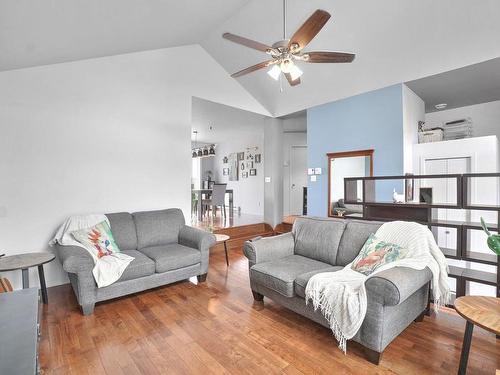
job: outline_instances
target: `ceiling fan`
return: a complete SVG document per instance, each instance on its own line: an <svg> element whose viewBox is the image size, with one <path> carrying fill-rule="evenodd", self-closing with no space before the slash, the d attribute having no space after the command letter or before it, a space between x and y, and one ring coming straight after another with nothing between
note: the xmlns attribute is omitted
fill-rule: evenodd
<svg viewBox="0 0 500 375"><path fill-rule="evenodd" d="M273 79L278 80L282 72L292 87L301 83L300 78L302 72L295 62L299 61L310 63L349 63L354 60L355 54L348 53L323 51L306 52L302 51L321 30L330 18L331 16L328 12L319 9L315 11L293 35L290 39L286 39L286 0L283 0L283 40L276 42L271 46L243 37L229 33L224 33L222 37L235 43L257 50L264 52L272 57L271 59L246 68L231 75L234 78L271 66L271 69L267 72Z"/></svg>

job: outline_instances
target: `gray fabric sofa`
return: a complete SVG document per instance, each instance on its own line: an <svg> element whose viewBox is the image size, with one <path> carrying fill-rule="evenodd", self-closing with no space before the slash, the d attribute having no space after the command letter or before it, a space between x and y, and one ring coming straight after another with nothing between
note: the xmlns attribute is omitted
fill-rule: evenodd
<svg viewBox="0 0 500 375"><path fill-rule="evenodd" d="M255 301L262 301L265 296L297 313L329 328L327 320L309 304L305 305L305 290L308 280L317 273L338 271L355 259L370 234L375 232L382 223L354 220L314 218L299 217L294 223L292 232L272 237L256 239L245 243L244 252L249 261L250 284ZM384 350L396 336L415 320L420 322L428 308L428 297L430 282L432 275L428 268L420 271L408 268L398 267L378 273L366 281L368 304L366 317L359 331L352 340L362 345L369 360L377 365Z"/></svg>
<svg viewBox="0 0 500 375"><path fill-rule="evenodd" d="M208 269L209 257L209 248L215 244L215 238L212 234L186 225L181 209L165 209L167 210L138 212L131 214L127 212L107 214L116 243L122 252L135 258L128 266L118 281L106 287L97 288L92 272L94 265L93 259L87 251L81 247L56 245L57 252L63 268L67 272L76 297L82 309L84 315L92 314L95 303L157 287L196 276L200 282L205 281Z"/></svg>
<svg viewBox="0 0 500 375"><path fill-rule="evenodd" d="M346 204L343 199L339 199L339 200L332 203L332 211L335 212L338 210L342 210L344 211L344 215L357 214L361 214L363 213L363 209L362 205L354 204Z"/></svg>

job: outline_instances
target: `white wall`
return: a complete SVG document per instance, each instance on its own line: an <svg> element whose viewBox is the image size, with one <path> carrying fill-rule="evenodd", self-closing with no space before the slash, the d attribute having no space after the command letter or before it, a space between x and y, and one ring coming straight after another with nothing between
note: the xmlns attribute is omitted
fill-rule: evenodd
<svg viewBox="0 0 500 375"><path fill-rule="evenodd" d="M295 116L283 119L283 126L284 132L306 132L307 130L307 115L305 111L301 114L298 114Z"/></svg>
<svg viewBox="0 0 500 375"><path fill-rule="evenodd" d="M266 118L264 130L264 158L265 162L264 169L265 178L269 178L264 187L264 220L273 227L282 222L283 218L283 127L283 120L276 118Z"/></svg>
<svg viewBox="0 0 500 375"><path fill-rule="evenodd" d="M214 180L218 182L227 182L227 189L233 189L235 210L241 206L241 212L245 214L259 215L264 216L264 164L265 162L263 149L264 147L264 136L263 133L240 139L236 138L234 142L224 142L218 145L216 159L214 159ZM229 181L229 176L223 176L223 168L227 168L229 164L223 164L222 159L223 157L235 152L245 152L245 171L240 169L238 181ZM249 172L246 159L249 150L253 156L257 153L261 154L261 163L252 163L257 172L256 176L249 176L246 178L242 178L242 172ZM251 145L252 149L246 149ZM258 147L256 151L254 147Z"/></svg>
<svg viewBox="0 0 500 375"><path fill-rule="evenodd" d="M428 113L425 115L426 127L430 127L441 126L443 123L468 117L472 117L473 127L473 134L475 137L495 135L500 139L500 101L495 101L493 102L485 103L458 108L447 110Z"/></svg>
<svg viewBox="0 0 500 375"><path fill-rule="evenodd" d="M264 122L265 116L220 104L196 98L193 98L192 113L192 127L199 131L198 139L203 142L216 144L216 157L204 159L202 170L206 172L209 168L213 172L212 179L218 182L227 182L227 189L233 189L234 195L234 208L240 207L243 214L264 215L264 165L265 161L264 154ZM249 150L252 155L261 153L261 163L254 163L254 167L257 171L257 175L246 178L241 177L243 171L239 171L239 181L229 181L228 176L223 176L223 168L227 168L229 164L223 164L223 158L231 153L244 152L247 156ZM246 168L243 172L250 172ZM206 178L206 173L201 175Z"/></svg>
<svg viewBox="0 0 500 375"><path fill-rule="evenodd" d="M425 121L425 104L423 100L404 84L402 84L403 96L402 94L403 102L402 104L403 108L403 127L404 167L404 173L413 173L413 145L418 144L418 121Z"/></svg>
<svg viewBox="0 0 500 375"><path fill-rule="evenodd" d="M57 228L68 215L98 212L132 211L170 207L181 207L188 219L190 210L190 173L191 169L190 140L191 96L196 96L264 113L264 109L200 47L193 45L182 47L144 52L5 72L0 73L0 248L9 255L30 251L49 251L47 244ZM68 282L57 260L45 267L48 286ZM20 272L6 274L16 287L20 287ZM36 273L31 271L32 284L38 283Z"/></svg>
<svg viewBox="0 0 500 375"><path fill-rule="evenodd" d="M413 158L414 170L415 174L427 174L425 167L425 159L434 159L470 158L470 173L494 173L500 171L499 148L498 140L496 136L486 136L455 140L414 145ZM471 192L474 204L496 204L500 199L500 192L497 179L474 179L471 188ZM495 222L497 218L495 213L486 211L472 211L471 220L478 222L482 215L486 220Z"/></svg>

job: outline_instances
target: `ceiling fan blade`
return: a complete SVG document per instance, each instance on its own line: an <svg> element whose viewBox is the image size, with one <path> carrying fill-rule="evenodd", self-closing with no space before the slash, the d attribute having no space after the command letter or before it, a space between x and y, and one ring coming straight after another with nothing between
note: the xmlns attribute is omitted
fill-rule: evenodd
<svg viewBox="0 0 500 375"><path fill-rule="evenodd" d="M291 86L295 86L301 83L301 82L300 78L295 79L297 80L292 80L290 73L284 73L285 76L287 80L290 85Z"/></svg>
<svg viewBox="0 0 500 375"><path fill-rule="evenodd" d="M244 75L258 70L266 67L275 63L275 60L267 60L269 61L262 62L249 67L237 72L232 74L231 77L236 78Z"/></svg>
<svg viewBox="0 0 500 375"><path fill-rule="evenodd" d="M316 51L314 52L309 52L304 55L309 55L309 58L304 60L305 62L314 63L349 63L353 61L355 57L355 54L346 53L338 52L334 52Z"/></svg>
<svg viewBox="0 0 500 375"><path fill-rule="evenodd" d="M305 47L319 32L330 18L331 16L328 12L318 9L313 13L295 33L290 40L288 46L290 48L294 51L299 51Z"/></svg>
<svg viewBox="0 0 500 375"><path fill-rule="evenodd" d="M221 36L228 40L241 45L254 49L264 52L267 52L272 49L272 47L256 41L230 33L225 33Z"/></svg>

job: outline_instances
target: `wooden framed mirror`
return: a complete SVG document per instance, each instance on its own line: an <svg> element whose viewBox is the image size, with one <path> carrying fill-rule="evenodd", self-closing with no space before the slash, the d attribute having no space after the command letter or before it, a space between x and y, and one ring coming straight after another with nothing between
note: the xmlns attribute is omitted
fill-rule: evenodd
<svg viewBox="0 0 500 375"><path fill-rule="evenodd" d="M373 176L373 159L374 149L327 153L328 163L328 216L333 217L351 217L362 216L362 205L348 204L344 203L344 178L349 177L366 177ZM361 183L357 189L362 189ZM363 196L360 192L359 196Z"/></svg>

